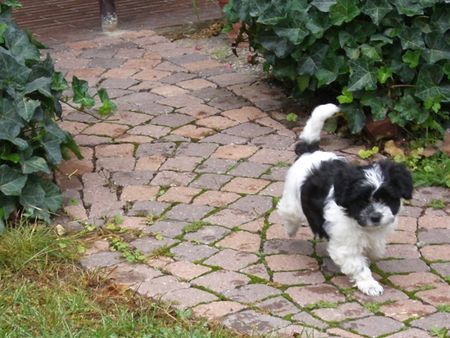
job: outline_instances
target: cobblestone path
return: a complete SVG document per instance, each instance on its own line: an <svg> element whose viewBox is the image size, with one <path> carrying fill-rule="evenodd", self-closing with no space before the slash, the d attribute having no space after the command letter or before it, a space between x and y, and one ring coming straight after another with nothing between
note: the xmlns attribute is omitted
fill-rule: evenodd
<svg viewBox="0 0 450 338"><path fill-rule="evenodd" d="M221 321L225 326L246 334L260 334L355 337L363 336L428 337L434 331L450 329L450 197L448 189L424 188L416 190L414 198L402 211L398 229L390 239L386 259L375 263L374 269L385 288L384 296L371 299L352 288L346 277L339 274L325 252L325 242L314 241L309 228L302 228L294 240L286 237L274 208L282 189L285 172L294 155L292 148L296 134L286 127L285 115L278 113L285 98L278 89L272 88L258 76L235 71L191 47L182 47L148 31L136 31L53 46L52 54L59 69L89 80L90 84L106 87L119 106L118 112L107 120L74 111L66 107L62 126L74 134L84 156L84 160L69 160L62 165L56 179L65 192L65 211L71 218L102 225L109 216L124 230L124 240L147 257L144 263L130 263L118 252L111 251L107 240L99 240L88 249L82 263L85 268L108 268L112 278L146 296L174 303L179 309L192 309L194 314ZM324 147L356 160L357 147L348 140L327 134L323 140ZM443 199L448 206L443 211L428 207L432 199ZM80 223L72 221L66 225L76 228Z"/></svg>

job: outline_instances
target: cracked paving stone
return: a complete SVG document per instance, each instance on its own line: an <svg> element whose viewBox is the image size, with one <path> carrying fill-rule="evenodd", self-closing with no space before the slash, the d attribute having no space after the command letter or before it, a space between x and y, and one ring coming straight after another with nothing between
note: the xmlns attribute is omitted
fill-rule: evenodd
<svg viewBox="0 0 450 338"><path fill-rule="evenodd" d="M238 313L229 315L222 321L223 325L227 327L242 333L250 335L257 335L270 333L274 330L288 326L290 323L287 321L279 318L264 314L261 314L253 310L247 310Z"/></svg>
<svg viewBox="0 0 450 338"><path fill-rule="evenodd" d="M428 285L438 284L441 283L441 279L436 275L430 272L415 272L404 275L393 275L388 278L392 283L398 287L403 290L410 291L416 290Z"/></svg>
<svg viewBox="0 0 450 338"><path fill-rule="evenodd" d="M241 269L249 265L258 261L258 256L250 253L237 251L229 249L225 249L220 251L205 261L204 260L204 264L212 266L218 266L225 269L230 270L236 271Z"/></svg>
<svg viewBox="0 0 450 338"><path fill-rule="evenodd" d="M422 317L437 311L436 308L432 306L424 304L418 301L414 300L399 300L394 303L382 305L379 310L386 316L390 317L399 321L404 321L410 318Z"/></svg>
<svg viewBox="0 0 450 338"><path fill-rule="evenodd" d="M169 157L173 155L175 151L176 147L176 144L172 142L168 142L164 143L150 143L140 144L137 149L136 152L136 156L137 158L145 156L161 155L165 157Z"/></svg>
<svg viewBox="0 0 450 338"><path fill-rule="evenodd" d="M197 231L188 233L183 237L190 241L206 244L210 244L222 238L230 232L229 229L217 226L212 226L208 225Z"/></svg>
<svg viewBox="0 0 450 338"><path fill-rule="evenodd" d="M251 265L245 268L240 270L240 272L248 274L253 275L266 280L270 280L270 276L267 271L266 267L262 264L253 264L255 265Z"/></svg>
<svg viewBox="0 0 450 338"><path fill-rule="evenodd" d="M193 262L201 260L211 256L211 255L215 254L218 250L214 248L210 247L206 245L198 245L188 242L183 242L170 250L175 256L179 260L184 260Z"/></svg>
<svg viewBox="0 0 450 338"><path fill-rule="evenodd" d="M177 308L186 309L197 305L201 303L205 303L215 301L219 299L214 295L205 291L197 289L190 287L192 288L171 291L165 294L161 299L161 300L166 302L175 303Z"/></svg>
<svg viewBox="0 0 450 338"><path fill-rule="evenodd" d="M108 267L114 265L118 264L122 262L120 253L116 252L99 252L83 257L80 261L80 263L84 269L92 269Z"/></svg>
<svg viewBox="0 0 450 338"><path fill-rule="evenodd" d="M145 238L140 238L130 242L130 245L134 247L140 251L144 254L150 254L159 249L163 247L171 246L179 241L169 238L157 239L153 237L143 237Z"/></svg>
<svg viewBox="0 0 450 338"><path fill-rule="evenodd" d="M283 297L278 296L261 302L256 304L257 307L262 309L272 314L279 316L283 316L295 314L300 311L294 304Z"/></svg>
<svg viewBox="0 0 450 338"><path fill-rule="evenodd" d="M218 293L222 293L227 290L233 289L247 284L251 280L246 276L236 272L224 270L219 270L199 277L191 281L192 284L204 287Z"/></svg>
<svg viewBox="0 0 450 338"><path fill-rule="evenodd" d="M254 303L262 300L271 296L280 295L281 291L277 289L267 285L263 284L249 284L244 286L229 290L223 292L223 296L234 301L245 303Z"/></svg>
<svg viewBox="0 0 450 338"><path fill-rule="evenodd" d="M395 332L401 329L404 325L397 321L390 318L378 316L373 316L364 318L351 321L344 323L342 327L353 330L361 334L373 337L377 337L383 335Z"/></svg>

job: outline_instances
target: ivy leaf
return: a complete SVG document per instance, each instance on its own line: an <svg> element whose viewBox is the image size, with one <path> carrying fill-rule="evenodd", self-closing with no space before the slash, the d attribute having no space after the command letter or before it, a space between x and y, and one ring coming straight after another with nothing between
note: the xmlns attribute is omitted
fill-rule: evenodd
<svg viewBox="0 0 450 338"><path fill-rule="evenodd" d="M371 1L367 1L363 7L362 10L363 13L371 17L372 21L377 25L379 25L379 24L384 17L392 10L392 6L390 4L387 0L373 0Z"/></svg>
<svg viewBox="0 0 450 338"><path fill-rule="evenodd" d="M414 121L419 124L425 122L428 117L428 113L426 111L422 111L421 107L411 95L407 95L400 98L398 102L394 107L399 114L391 114L390 116L393 122L398 124L404 126L409 122Z"/></svg>
<svg viewBox="0 0 450 338"><path fill-rule="evenodd" d="M64 77L64 75L60 72L54 72L52 76L51 87L52 90L57 91L63 91L67 89L68 88L68 84Z"/></svg>
<svg viewBox="0 0 450 338"><path fill-rule="evenodd" d="M365 94L361 99L361 104L364 106L368 106L371 110L371 114L374 120L382 120L385 118L388 111L392 103L390 97L386 96L378 96L371 92Z"/></svg>
<svg viewBox="0 0 450 338"><path fill-rule="evenodd" d="M4 41L4 37L3 36L7 28L7 25L4 23L0 23L0 43L1 45Z"/></svg>
<svg viewBox="0 0 450 338"><path fill-rule="evenodd" d="M402 56L402 61L408 65L409 67L413 69L416 68L419 63L420 58L421 54L421 50L417 50L413 51L409 50Z"/></svg>
<svg viewBox="0 0 450 338"><path fill-rule="evenodd" d="M36 108L40 106L40 102L36 100L29 99L23 96L20 100L16 101L16 106L17 112L24 120L28 122L33 118Z"/></svg>
<svg viewBox="0 0 450 338"><path fill-rule="evenodd" d="M381 61L381 57L379 53L375 47L366 44L362 44L360 48L361 48L361 53L369 59L373 60L374 61Z"/></svg>
<svg viewBox="0 0 450 338"><path fill-rule="evenodd" d="M327 13L330 11L331 6L335 5L337 1L335 0L314 0L311 2L311 6L312 5L318 9L319 11Z"/></svg>
<svg viewBox="0 0 450 338"><path fill-rule="evenodd" d="M343 113L346 118L349 125L349 127L352 133L355 134L360 132L364 126L366 119L365 115L364 114L359 107L355 104L346 104L341 106L341 109Z"/></svg>
<svg viewBox="0 0 450 338"><path fill-rule="evenodd" d="M34 156L29 159L25 160L22 164L22 172L25 174L29 174L37 172L43 172L48 174L52 173L51 172L44 158L36 156Z"/></svg>
<svg viewBox="0 0 450 338"><path fill-rule="evenodd" d="M3 35L7 49L8 49L12 56L21 63L24 64L26 60L33 60L38 61L40 57L39 50L30 41L27 34L19 29L15 24L9 23L7 29Z"/></svg>
<svg viewBox="0 0 450 338"><path fill-rule="evenodd" d="M448 41L444 39L436 32L429 33L425 37L425 42L428 48L424 50L424 58L429 64L433 64L441 60L450 60L450 45Z"/></svg>
<svg viewBox="0 0 450 338"><path fill-rule="evenodd" d="M100 114L100 115L104 116L108 115L117 109L117 105L110 100L108 94L106 90L102 88L98 90L98 94L100 99L102 103L102 106L98 109Z"/></svg>
<svg viewBox="0 0 450 338"><path fill-rule="evenodd" d="M327 85L331 83L336 80L339 74L340 70L344 65L345 61L343 56L335 56L327 58L322 62L321 66L318 70L315 75L318 81L318 87L322 87L323 85Z"/></svg>
<svg viewBox="0 0 450 338"><path fill-rule="evenodd" d="M303 57L299 60L298 65L298 72L302 75L314 75L321 66L321 63L325 56L329 48L326 44L319 44L314 48L308 56Z"/></svg>
<svg viewBox="0 0 450 338"><path fill-rule="evenodd" d="M418 76L415 95L425 101L430 98L441 97L444 102L450 102L450 86L441 86L440 83L443 77L443 72L440 66L436 65L424 65L420 70Z"/></svg>
<svg viewBox="0 0 450 338"><path fill-rule="evenodd" d="M393 0L391 1L397 9L398 13L406 15L406 16L423 15L422 5L419 1L413 0Z"/></svg>
<svg viewBox="0 0 450 338"><path fill-rule="evenodd" d="M310 76L308 75L301 75L297 77L297 87L301 93L305 91L308 88L310 80Z"/></svg>
<svg viewBox="0 0 450 338"><path fill-rule="evenodd" d="M330 8L330 16L331 22L335 25L340 26L345 22L349 22L353 19L360 14L360 10L358 6L358 0L337 0L335 4Z"/></svg>
<svg viewBox="0 0 450 338"><path fill-rule="evenodd" d="M0 77L0 86L5 85L12 85L15 87L26 85L25 84L31 71L30 69L17 61L14 57L10 55L2 48L0 48L0 70L1 68Z"/></svg>
<svg viewBox="0 0 450 338"><path fill-rule="evenodd" d="M425 46L422 36L422 33L420 29L416 27L403 27L403 28L399 33L398 35L400 39L401 43L403 49L413 49L411 50L423 49Z"/></svg>
<svg viewBox="0 0 450 338"><path fill-rule="evenodd" d="M375 72L373 68L369 64L367 60L362 58L358 60L349 60L350 73L348 89L350 91L356 91L364 89L367 90L372 90L376 89L377 77Z"/></svg>
<svg viewBox="0 0 450 338"><path fill-rule="evenodd" d="M0 166L0 191L4 194L8 196L18 196L21 194L22 190L25 185L27 181L27 176L22 174L21 172L15 169L10 168L9 166L4 164Z"/></svg>
<svg viewBox="0 0 450 338"><path fill-rule="evenodd" d="M304 30L300 28L280 28L274 27L274 31L279 37L288 39L292 44L297 45L303 42L304 38L308 35L308 31Z"/></svg>
<svg viewBox="0 0 450 338"><path fill-rule="evenodd" d="M392 78L392 69L388 67L380 67L377 72L377 77L379 82L382 84L386 83L386 81L390 78Z"/></svg>
<svg viewBox="0 0 450 338"><path fill-rule="evenodd" d="M444 73L444 74L448 77L446 78L450 80L450 63L446 63L443 67L443 69L442 69Z"/></svg>
<svg viewBox="0 0 450 338"><path fill-rule="evenodd" d="M22 8L22 4L17 0L4 0L3 3L5 5L13 9L18 9Z"/></svg>
<svg viewBox="0 0 450 338"><path fill-rule="evenodd" d="M29 83L25 86L25 90L24 93L26 94L31 93L36 91L49 98L53 98L53 96L51 92L51 79L49 78L44 77L40 77Z"/></svg>
<svg viewBox="0 0 450 338"><path fill-rule="evenodd" d="M337 99L340 104L345 104L354 102L353 101L353 96L352 92L349 91L347 87L344 87L342 90L342 94L337 97Z"/></svg>
<svg viewBox="0 0 450 338"><path fill-rule="evenodd" d="M90 108L94 106L95 105L95 101L93 97L92 96L88 94L89 87L87 81L78 79L76 76L73 76L72 83L72 90L74 94L73 99L74 102L80 104L82 108L87 107L85 108Z"/></svg>

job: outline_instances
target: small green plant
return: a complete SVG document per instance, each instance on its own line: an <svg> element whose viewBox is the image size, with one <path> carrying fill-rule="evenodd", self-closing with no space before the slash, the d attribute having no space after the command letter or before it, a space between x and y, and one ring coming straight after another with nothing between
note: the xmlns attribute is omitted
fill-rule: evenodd
<svg viewBox="0 0 450 338"><path fill-rule="evenodd" d="M186 225L183 229L183 230L185 233L194 232L199 230L209 223L202 221L196 221Z"/></svg>
<svg viewBox="0 0 450 338"><path fill-rule="evenodd" d="M375 302L369 302L364 304L364 308L369 311L375 314L379 312L381 307L381 303Z"/></svg>
<svg viewBox="0 0 450 338"><path fill-rule="evenodd" d="M298 115L292 112L286 115L286 120L290 122L297 122L298 118Z"/></svg>
<svg viewBox="0 0 450 338"><path fill-rule="evenodd" d="M323 301L319 301L319 302L308 304L305 308L309 310L317 309L322 308L337 308L338 306L339 305L335 302Z"/></svg>
<svg viewBox="0 0 450 338"><path fill-rule="evenodd" d="M150 253L149 257L155 258L156 257L174 257L174 255L170 250L170 246L166 245L162 246L161 247L154 250Z"/></svg>
<svg viewBox="0 0 450 338"><path fill-rule="evenodd" d="M429 206L435 210L444 209L446 206L445 202L441 199L434 199L430 202Z"/></svg>
<svg viewBox="0 0 450 338"><path fill-rule="evenodd" d="M438 307L437 308L439 312L443 312L450 313L450 304L440 304L436 306Z"/></svg>
<svg viewBox="0 0 450 338"><path fill-rule="evenodd" d="M430 331L432 335L437 337L440 338L448 338L448 329L443 327L439 327L433 326Z"/></svg>
<svg viewBox="0 0 450 338"><path fill-rule="evenodd" d="M450 275L446 275L445 277L444 275L444 280L448 283L450 283Z"/></svg>
<svg viewBox="0 0 450 338"><path fill-rule="evenodd" d="M110 246L112 251L116 251L121 253L121 256L127 260L128 262L135 263L139 263L144 262L146 257L138 250L132 247L122 239L118 237L112 237L108 240L110 244Z"/></svg>
<svg viewBox="0 0 450 338"><path fill-rule="evenodd" d="M379 153L379 149L380 150L378 146L375 146L370 149L365 150L363 149L359 150L358 155L359 157L363 159L367 159Z"/></svg>
<svg viewBox="0 0 450 338"><path fill-rule="evenodd" d="M279 161L275 163L274 166L274 167L283 168L289 167L291 165L287 162L281 161Z"/></svg>

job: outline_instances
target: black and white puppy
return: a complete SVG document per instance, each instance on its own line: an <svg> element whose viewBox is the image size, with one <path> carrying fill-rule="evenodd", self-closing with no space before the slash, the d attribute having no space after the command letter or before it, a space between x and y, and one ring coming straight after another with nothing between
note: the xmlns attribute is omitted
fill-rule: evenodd
<svg viewBox="0 0 450 338"><path fill-rule="evenodd" d="M383 294L383 287L374 279L370 270L368 258L380 258L384 254L387 237L395 228L402 198L407 199L412 198L413 186L411 175L404 166L387 160L365 166L355 166L346 162L344 158L332 153L319 150L320 133L326 120L339 112L339 108L332 104L326 104L315 108L299 138L295 151L299 157L287 172L283 195L277 207L278 211L284 222L284 226L289 236L294 236L301 224L307 221L315 235L328 239L328 252L331 258L340 268L342 272L350 277L360 291L371 296Z"/></svg>

